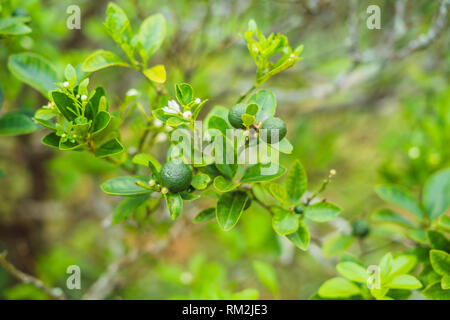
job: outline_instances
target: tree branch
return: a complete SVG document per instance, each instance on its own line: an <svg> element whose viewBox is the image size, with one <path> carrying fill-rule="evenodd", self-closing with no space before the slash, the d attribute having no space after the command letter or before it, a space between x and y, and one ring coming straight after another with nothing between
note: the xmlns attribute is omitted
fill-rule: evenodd
<svg viewBox="0 0 450 320"><path fill-rule="evenodd" d="M7 261L6 256L8 251L3 251L0 255L0 265L7 271L16 278L25 283L29 283L33 285L39 289L43 291L52 298L56 300L65 300L66 298L64 293L61 288L53 288L45 284L40 280L17 269L14 265Z"/></svg>

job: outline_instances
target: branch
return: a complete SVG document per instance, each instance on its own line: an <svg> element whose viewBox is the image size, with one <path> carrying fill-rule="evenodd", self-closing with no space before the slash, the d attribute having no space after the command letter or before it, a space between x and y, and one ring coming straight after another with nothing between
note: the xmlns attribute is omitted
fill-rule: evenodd
<svg viewBox="0 0 450 320"><path fill-rule="evenodd" d="M66 298L64 293L61 288L53 288L48 286L38 279L19 270L6 259L7 251L3 251L0 255L0 265L7 271L16 278L25 283L29 283L33 285L39 289L43 291L52 298L56 300L65 300Z"/></svg>
<svg viewBox="0 0 450 320"><path fill-rule="evenodd" d="M433 21L431 26L427 34L423 34L419 36L419 38L412 41L403 49L399 52L394 54L394 59L402 59L415 51L424 49L432 44L440 35L443 31L446 24L447 16L450 4L450 0L441 0L440 3L437 17Z"/></svg>

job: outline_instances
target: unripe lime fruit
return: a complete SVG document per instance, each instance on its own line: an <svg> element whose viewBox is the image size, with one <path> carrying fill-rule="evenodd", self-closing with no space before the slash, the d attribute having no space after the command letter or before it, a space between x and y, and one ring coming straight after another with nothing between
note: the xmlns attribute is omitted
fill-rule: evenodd
<svg viewBox="0 0 450 320"><path fill-rule="evenodd" d="M280 141L286 136L287 130L285 122L279 118L275 117L273 117L266 119L262 124L262 125L260 129L264 129L266 130L266 134L265 141L270 144L275 143ZM276 141L275 142L276 132L278 132L278 140ZM264 135L262 134L261 136L263 140L264 139Z"/></svg>
<svg viewBox="0 0 450 320"><path fill-rule="evenodd" d="M160 174L163 186L167 187L172 193L175 193L183 191L189 188L192 180L192 172L189 166L181 162L179 163L171 162L167 162L162 166Z"/></svg>
<svg viewBox="0 0 450 320"><path fill-rule="evenodd" d="M241 116L245 113L246 109L246 105L241 103L238 103L231 108L228 114L228 119L230 123L234 128L241 129L245 129Z"/></svg>
<svg viewBox="0 0 450 320"><path fill-rule="evenodd" d="M297 205L296 207L295 205L294 212L298 214L304 213L303 212L304 210L302 206L301 205Z"/></svg>
<svg viewBox="0 0 450 320"><path fill-rule="evenodd" d="M355 236L360 237L364 237L368 235L370 231L369 225L367 221L368 220L362 219L358 220L357 220L352 223L352 234Z"/></svg>

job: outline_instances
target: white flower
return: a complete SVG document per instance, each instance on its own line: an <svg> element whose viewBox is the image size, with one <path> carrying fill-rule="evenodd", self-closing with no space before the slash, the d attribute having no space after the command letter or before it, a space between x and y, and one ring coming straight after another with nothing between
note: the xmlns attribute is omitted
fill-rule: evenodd
<svg viewBox="0 0 450 320"><path fill-rule="evenodd" d="M138 95L138 91L136 89L132 88L130 89L126 92L126 96L136 96Z"/></svg>
<svg viewBox="0 0 450 320"><path fill-rule="evenodd" d="M64 87L68 87L69 86L69 82L67 81L66 80L63 84Z"/></svg>
<svg viewBox="0 0 450 320"><path fill-rule="evenodd" d="M154 119L153 123L155 127L159 128L162 127L163 123L162 121L158 119Z"/></svg>
<svg viewBox="0 0 450 320"><path fill-rule="evenodd" d="M290 54L290 58L295 58L295 55L294 54Z"/></svg>
<svg viewBox="0 0 450 320"><path fill-rule="evenodd" d="M81 98L81 100L85 101L87 98L87 96L86 95L82 95Z"/></svg>
<svg viewBox="0 0 450 320"><path fill-rule="evenodd" d="M200 98L196 98L194 102L197 104L200 104L201 103L201 99Z"/></svg>
<svg viewBox="0 0 450 320"><path fill-rule="evenodd" d="M191 120L192 115L191 111L187 111L183 113L183 116L184 118L189 120L190 118Z"/></svg>
<svg viewBox="0 0 450 320"><path fill-rule="evenodd" d="M172 100L168 101L168 106L164 107L162 110L167 113L172 114L176 114L180 112L180 107L176 101L175 100Z"/></svg>

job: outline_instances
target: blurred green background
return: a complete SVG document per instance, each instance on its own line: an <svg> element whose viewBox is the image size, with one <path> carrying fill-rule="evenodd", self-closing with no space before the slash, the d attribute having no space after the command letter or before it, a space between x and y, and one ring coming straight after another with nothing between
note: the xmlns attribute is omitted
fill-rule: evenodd
<svg viewBox="0 0 450 320"><path fill-rule="evenodd" d="M357 1L353 9L351 1L312 0L252 1L242 0L220 1L136 1L114 1L126 11L134 29L150 14L161 12L168 22L168 34L161 49L152 59L152 64L163 63L166 67L168 88L181 81L190 83L198 96L209 100L200 117L215 105L231 106L238 96L253 84L255 67L240 34L246 30L249 19L254 19L265 33L279 32L287 35L292 46L304 44L303 61L262 85L277 94L279 116L287 120L288 137L295 147L294 153L281 159L287 167L297 157L303 162L313 188L317 188L332 168L338 173L325 192L326 197L344 209L341 218L330 224L309 226L315 238L322 241L336 233L348 232L348 223L368 215L382 204L373 191L375 184L388 182L404 185L417 193L429 175L450 163L450 37L446 18L443 31L429 46L401 57L394 55L429 29L437 13L439 2L426 0L408 1ZM99 186L105 179L122 174L119 168L86 153L54 151L40 144L45 129L29 135L0 138L0 249L8 249L8 257L19 269L35 275L49 284L66 288L66 267L77 264L81 268L82 286L81 290L65 290L69 298L79 299L109 266L137 245L152 243L173 225L163 204L147 218L144 211L133 221L113 226L109 223L114 207L120 200L103 194ZM322 282L335 275L335 257L326 258L317 246L304 253L281 240L272 230L270 216L256 204L243 214L238 226L229 232L222 231L214 222L198 225L191 224L192 217L211 203L206 200L197 200L184 207L185 231L158 256L146 255L129 264L124 264L105 298L118 299L230 298L305 299L313 296ZM103 24L107 1L26 1L2 0L2 14L30 15L33 33L0 41L0 80L5 96L1 114L21 108L31 113L46 102L39 93L15 79L6 68L8 55L25 51L36 52L51 61L62 74L66 64L78 65L95 49L120 51L106 33ZM107 89L109 103L113 110L118 108L129 89L134 88L140 93L138 100L149 110L151 92L146 79L131 69L110 68L91 75L91 87L101 84ZM369 263L376 262L385 251L402 248L403 244L381 238L381 232L372 232L364 241L355 241L348 251ZM46 295L30 285L19 283L0 267L0 299L46 299ZM138 146L134 133L142 129L144 120L132 116L122 136L126 146ZM367 9L374 2L381 7L381 29L370 30L366 27ZM75 4L81 8L81 30L70 30L66 27L67 7ZM169 143L161 139L151 151L161 159ZM276 279L271 279L272 271L254 272L268 265L273 267ZM352 37L352 25L357 39Z"/></svg>

